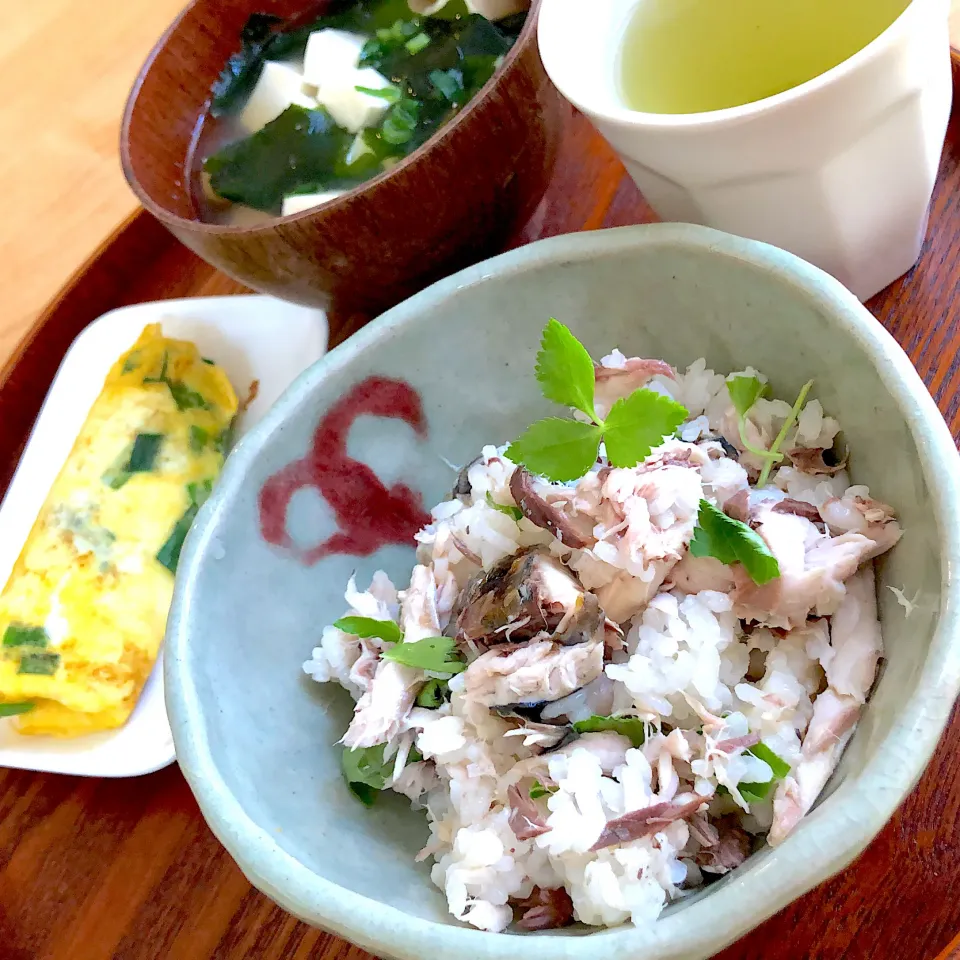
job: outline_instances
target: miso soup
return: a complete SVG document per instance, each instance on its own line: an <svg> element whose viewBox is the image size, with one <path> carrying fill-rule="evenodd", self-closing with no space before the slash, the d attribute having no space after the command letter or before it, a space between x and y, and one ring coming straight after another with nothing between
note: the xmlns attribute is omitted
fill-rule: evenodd
<svg viewBox="0 0 960 960"><path fill-rule="evenodd" d="M250 17L239 39L240 50L230 58L212 91L211 107L190 160L202 219L241 224L304 211L325 202L390 168L425 142L482 89L515 43L524 24L530 0L495 0L497 20L488 19L480 13L492 0L450 0L428 3L421 0L355 0L324 5L322 16L305 16L291 23L261 12Z"/></svg>

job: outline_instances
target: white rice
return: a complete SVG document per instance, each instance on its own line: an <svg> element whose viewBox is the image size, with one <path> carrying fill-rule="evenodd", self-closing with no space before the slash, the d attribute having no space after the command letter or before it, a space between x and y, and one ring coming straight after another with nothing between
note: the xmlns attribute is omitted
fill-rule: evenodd
<svg viewBox="0 0 960 960"><path fill-rule="evenodd" d="M572 549L525 517L517 520L494 506L515 507L509 484L515 468L500 448L488 446L467 472L471 493L434 506L431 524L417 535L418 553L441 629L446 628L458 595L476 574L527 548L541 546L565 563L607 611L632 602L629 618L619 619L624 647L607 657L602 680L613 713L643 722L647 736L640 747L614 732L587 733L554 749L556 729L501 716L469 694L473 662L483 650L461 646L472 668L449 681L450 699L437 709L403 707L385 751L387 785L426 812L431 838L420 857L433 859L431 879L445 894L452 916L483 930L502 931L516 918L515 905L539 891L567 891L573 919L594 926L653 923L665 905L725 870L715 862L720 846L704 842L712 828L728 835L780 842L815 800L852 731L828 715L827 690L855 721L873 680L880 651L871 562L900 535L891 517L878 521L867 487L851 487L847 472L806 474L785 460L761 495L748 484L761 462L743 449L725 378L698 360L674 380L657 375L647 387L672 396L689 409L689 421L635 470L595 471L566 488L571 515L596 519L592 548ZM729 567L687 554L701 498L722 506L743 490L761 510L787 498L822 509L831 522L817 525L796 515L766 514L769 528L758 526L780 563L779 595L768 607L762 590L749 598ZM326 627L303 670L318 682L339 682L357 701L381 681L383 644ZM351 580L345 593L350 615L402 622L415 585L401 595L380 571L365 592ZM682 801L703 804L696 815L668 818L651 834L594 849L609 824L624 815ZM810 399L782 448L830 449L841 426ZM750 444L769 446L792 408L783 400L758 400L744 426ZM543 832L520 838L511 824L511 787L529 793L531 783L550 787L535 803ZM758 739L792 769L784 778L751 749L725 746L742 738ZM657 456L689 450L710 452L698 466L660 464ZM616 350L601 362L609 368L624 368L626 358ZM739 460L722 455L716 437L739 449ZM585 691L578 716L586 715L598 681ZM755 785L773 782L764 800L754 797ZM607 527L608 505L623 522Z"/></svg>

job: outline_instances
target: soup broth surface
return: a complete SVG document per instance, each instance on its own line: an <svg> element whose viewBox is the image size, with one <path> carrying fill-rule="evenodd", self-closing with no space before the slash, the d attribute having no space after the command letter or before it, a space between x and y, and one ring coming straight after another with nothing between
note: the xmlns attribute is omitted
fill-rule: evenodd
<svg viewBox="0 0 960 960"><path fill-rule="evenodd" d="M522 0L496 7L498 20L489 20L461 0L412 7L407 0L333 0L286 22L268 13L252 13L238 39L238 51L232 55L211 92L211 107L203 120L188 162L197 210L203 220L244 226L314 208L388 170L428 140L483 88L520 36L529 3Z"/></svg>

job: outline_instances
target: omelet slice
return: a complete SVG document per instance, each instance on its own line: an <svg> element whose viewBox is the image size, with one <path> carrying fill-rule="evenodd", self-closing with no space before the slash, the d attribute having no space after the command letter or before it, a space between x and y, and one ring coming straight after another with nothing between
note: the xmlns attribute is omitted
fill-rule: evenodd
<svg viewBox="0 0 960 960"><path fill-rule="evenodd" d="M222 468L239 400L223 370L200 355L193 343L166 338L157 324L146 327L134 347L116 362L44 504L0 598L0 715L15 715L20 733L74 736L123 725L130 716L158 654L164 632L180 549L192 522Z"/></svg>

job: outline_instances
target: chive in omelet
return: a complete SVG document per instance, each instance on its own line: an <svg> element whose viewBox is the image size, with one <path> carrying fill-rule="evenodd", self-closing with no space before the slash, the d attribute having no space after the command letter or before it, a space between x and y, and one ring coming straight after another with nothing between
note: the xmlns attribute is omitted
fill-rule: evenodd
<svg viewBox="0 0 960 960"><path fill-rule="evenodd" d="M0 716L16 716L19 733L73 736L122 726L129 717L156 660L163 637L181 546L192 522L221 470L239 400L223 370L200 354L192 343L165 338L159 324L147 326L132 349L116 362L44 504L0 598Z"/></svg>

